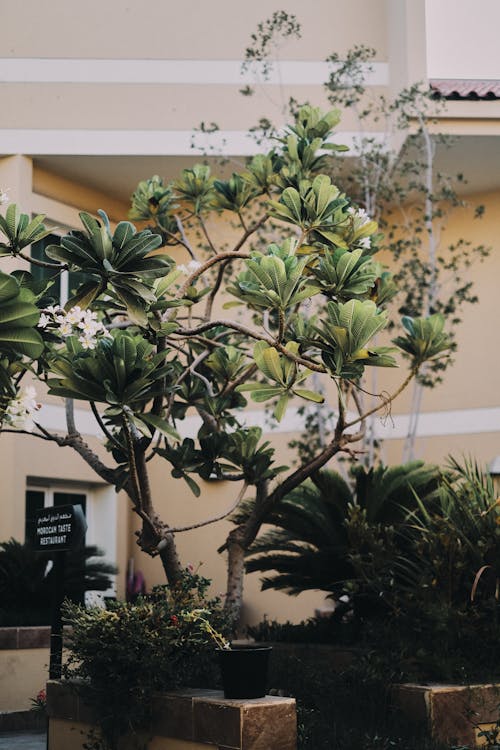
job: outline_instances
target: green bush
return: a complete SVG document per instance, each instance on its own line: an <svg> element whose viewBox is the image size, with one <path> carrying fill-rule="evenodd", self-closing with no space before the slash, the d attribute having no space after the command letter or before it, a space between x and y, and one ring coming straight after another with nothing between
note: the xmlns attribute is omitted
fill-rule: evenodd
<svg viewBox="0 0 500 750"><path fill-rule="evenodd" d="M298 726L298 750L445 750L442 746L427 738L390 706L390 684L398 677L386 665L382 665L373 659L373 654L359 654L349 668L337 672L325 667L324 654L314 660L309 652L308 657L294 656L276 649L273 653L271 665L271 685L282 694L293 695L297 700Z"/></svg>
<svg viewBox="0 0 500 750"><path fill-rule="evenodd" d="M393 588L398 575L397 569L398 557L408 544L398 531L409 513L417 507L416 493L425 498L438 486L439 469L418 460L392 467L380 466L366 470L361 464L351 468L350 483L337 472L326 470L318 471L312 477L286 496L265 519L273 527L257 539L250 549L246 566L248 572L263 572L262 588L284 590L291 594L297 594L305 590L322 590L337 599L344 594L363 596L374 594L377 599L381 592Z"/></svg>
<svg viewBox="0 0 500 750"><path fill-rule="evenodd" d="M140 597L135 603L111 602L108 609L87 609L67 602L64 607L64 621L73 627L69 642L69 658L64 668L64 677L83 681L78 688L84 699L95 711L102 734L102 747L114 750L120 737L126 732L138 733L147 729L152 717L152 697L155 692L190 686L214 687L217 680L217 670L214 662L215 650L211 638L190 614L194 610L205 609L211 623L218 631L227 632L227 626L219 600L206 598L209 580L187 570L176 587L157 586L150 596Z"/></svg>
<svg viewBox="0 0 500 750"><path fill-rule="evenodd" d="M377 750L430 750L438 747L429 740L409 735L404 721L391 709L388 697L392 683L422 681L466 683L500 681L500 668L497 657L500 638L500 605L495 595L500 577L500 507L492 480L472 460L450 460L436 487L424 497L411 490L406 508L400 488L390 504L378 504L376 493L359 494L348 503L331 491L319 493L319 507L306 502L322 485L295 490L274 514L277 530L269 533L255 549L262 557L254 559L254 569L271 572L276 561L277 577L266 577L263 586L281 588L284 582L293 592L310 587L316 570L310 560L331 561L330 586L322 589L350 596L330 618L296 624L265 621L249 630L257 640L338 644L357 647L350 667L338 674L325 667L323 654L315 664L310 655L292 658L274 650L272 687L298 699L300 750ZM343 486L337 481L323 481L323 487ZM321 570L322 582L328 582L329 568ZM335 574L341 569L349 574L342 580ZM334 541L339 539L343 546L335 548ZM286 560L285 548L293 559ZM392 512L380 514L384 507ZM344 555L342 566L336 563Z"/></svg>

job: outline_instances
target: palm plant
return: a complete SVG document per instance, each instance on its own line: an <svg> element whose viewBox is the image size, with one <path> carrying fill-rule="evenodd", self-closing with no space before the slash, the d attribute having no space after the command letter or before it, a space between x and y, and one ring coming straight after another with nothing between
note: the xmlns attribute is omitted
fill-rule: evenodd
<svg viewBox="0 0 500 750"><path fill-rule="evenodd" d="M47 570L48 555L34 550L28 545L11 539L0 544L0 623L6 625L35 624L45 624L50 623L54 568ZM102 560L103 553L96 546L88 546L83 549L73 550L67 553L67 561L65 570L64 595L73 602L82 602L86 590L105 591L112 585L110 577L117 572L115 566Z"/></svg>
<svg viewBox="0 0 500 750"><path fill-rule="evenodd" d="M351 472L353 482L351 487L337 472L325 470L319 472L284 498L266 520L273 528L261 536L252 546L246 566L248 572L272 573L262 579L262 589L283 589L292 594L315 589L325 591L336 597L349 589L349 583L364 579L368 587L376 582L367 580L369 570L372 576L382 577L384 568L390 561L394 564L395 529L417 505L417 495L423 497L436 488L439 474L437 467L417 461L393 467L381 466L367 470L361 466L354 467Z"/></svg>

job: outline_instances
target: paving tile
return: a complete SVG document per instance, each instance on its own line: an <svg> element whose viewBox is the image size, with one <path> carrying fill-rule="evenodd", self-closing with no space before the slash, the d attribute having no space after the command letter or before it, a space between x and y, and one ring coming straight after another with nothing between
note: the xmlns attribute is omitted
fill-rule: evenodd
<svg viewBox="0 0 500 750"><path fill-rule="evenodd" d="M16 732L12 732L10 733L0 733L0 750L45 750L46 746L46 733Z"/></svg>

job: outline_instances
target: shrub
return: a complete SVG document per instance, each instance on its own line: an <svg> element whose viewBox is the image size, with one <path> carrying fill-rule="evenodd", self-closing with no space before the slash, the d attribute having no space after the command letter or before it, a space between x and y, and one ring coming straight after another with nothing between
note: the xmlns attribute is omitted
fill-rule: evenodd
<svg viewBox="0 0 500 750"><path fill-rule="evenodd" d="M217 675L214 660L214 648L211 638L190 615L193 610L206 609L211 622L219 631L228 632L219 600L206 598L209 580L187 570L180 582L175 587L157 586L150 596L140 597L134 603L110 602L108 609L86 609L68 602L64 608L64 620L73 627L69 642L69 658L64 668L65 677L84 681L78 687L85 700L95 711L102 733L102 747L114 749L120 737L129 730L135 733L147 729L152 717L152 697L155 692L190 686L214 687Z"/></svg>

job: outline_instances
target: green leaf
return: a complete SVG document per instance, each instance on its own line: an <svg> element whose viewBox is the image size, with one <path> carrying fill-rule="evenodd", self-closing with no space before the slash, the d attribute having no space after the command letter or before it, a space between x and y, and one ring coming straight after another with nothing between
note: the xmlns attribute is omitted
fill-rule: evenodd
<svg viewBox="0 0 500 750"><path fill-rule="evenodd" d="M300 224L301 218L301 201L300 196L297 190L291 187L284 189L279 202L283 203L290 210L294 219Z"/></svg>
<svg viewBox="0 0 500 750"><path fill-rule="evenodd" d="M186 482L193 493L196 497L199 497L201 493L200 487L198 485L187 473L183 472L182 473L182 477Z"/></svg>
<svg viewBox="0 0 500 750"><path fill-rule="evenodd" d="M141 417L143 421L151 425L156 429L167 437L171 437L178 441L182 440L181 439L177 431L166 421L160 417L156 415L149 413L142 413Z"/></svg>
<svg viewBox="0 0 500 750"><path fill-rule="evenodd" d="M4 345L8 345L15 351L33 359L38 358L42 353L44 349L43 339L37 331L30 328L15 328L0 330L0 348Z"/></svg>
<svg viewBox="0 0 500 750"><path fill-rule="evenodd" d="M283 385L284 383L283 373L280 356L274 347L269 347L262 351L262 357L265 363L265 371L271 374L271 378L277 382ZM256 357L256 361L259 367L259 363Z"/></svg>
<svg viewBox="0 0 500 750"><path fill-rule="evenodd" d="M18 302L13 302L0 306L0 331L4 326L11 327L32 327L37 325L40 317L40 313L37 307L33 304Z"/></svg>
<svg viewBox="0 0 500 750"><path fill-rule="evenodd" d="M97 297L101 289L101 285L100 282L91 281L82 285L74 296L69 299L65 306L65 310L69 311L72 307L79 306L83 309L87 309Z"/></svg>
<svg viewBox="0 0 500 750"><path fill-rule="evenodd" d="M115 287L115 291L117 296L127 308L127 313L130 317L131 321L142 327L147 327L148 319L144 306L140 304L140 302L137 297L124 289Z"/></svg>
<svg viewBox="0 0 500 750"><path fill-rule="evenodd" d="M115 231L113 235L113 243L118 249L122 249L125 244L136 234L136 229L134 225L126 221L122 221L117 224Z"/></svg>
<svg viewBox="0 0 500 750"><path fill-rule="evenodd" d="M172 285L183 273L175 268L169 273L165 276L156 280L154 284L154 290L157 298L162 297L165 293Z"/></svg>
<svg viewBox="0 0 500 750"><path fill-rule="evenodd" d="M279 399L277 404L273 413L275 418L279 422L281 421L286 411L289 402L289 398L290 398L288 393L283 393Z"/></svg>
<svg viewBox="0 0 500 750"><path fill-rule="evenodd" d="M15 277L9 275L2 272L0 272L0 303L4 302L15 297L18 293L19 289L19 285L15 278Z"/></svg>
<svg viewBox="0 0 500 750"><path fill-rule="evenodd" d="M322 403L326 400L322 394L310 390L304 389L294 389L293 392L296 395L307 400L312 401L316 403Z"/></svg>

